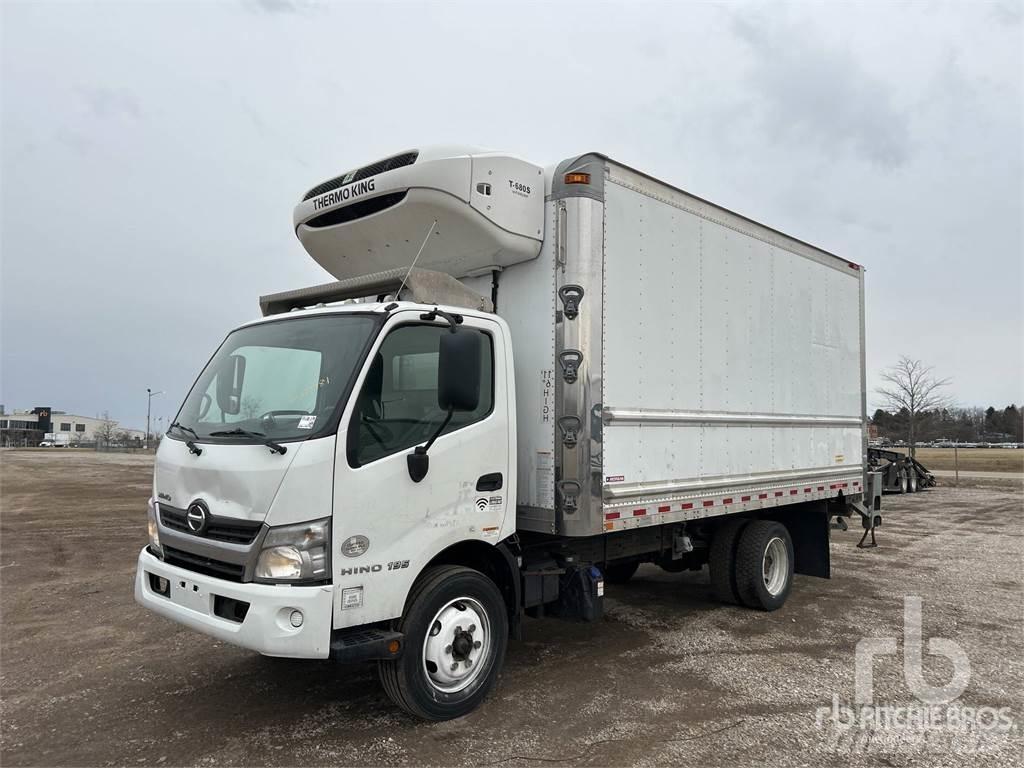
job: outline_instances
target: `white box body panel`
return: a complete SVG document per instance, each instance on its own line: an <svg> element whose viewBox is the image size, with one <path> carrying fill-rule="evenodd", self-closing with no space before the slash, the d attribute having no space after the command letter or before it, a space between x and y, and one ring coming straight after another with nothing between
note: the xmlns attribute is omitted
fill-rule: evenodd
<svg viewBox="0 0 1024 768"><path fill-rule="evenodd" d="M618 483L635 484L861 465L861 428L859 302L860 272L844 266L842 271L621 185L611 180L606 186L604 410L647 410L692 413L687 421L610 421L604 432L603 474ZM781 426L743 424L740 417L752 415L848 417L857 423L817 427L801 423ZM704 423L696 417L704 413L735 413L737 424Z"/></svg>
<svg viewBox="0 0 1024 768"><path fill-rule="evenodd" d="M562 163L553 173L545 248L554 251L554 356L556 411L553 431L555 504L548 508L536 496L520 504L518 525L522 529L581 536L862 493L864 440L863 271L856 265L594 154ZM576 315L570 318L558 290L569 285L583 290ZM579 188L559 183L566 170L590 172L591 184ZM519 435L519 466L527 467L538 441ZM498 312L508 318L503 290L519 266L503 272ZM536 329L511 317L511 332L535 338ZM535 299L531 313L549 311ZM576 362L566 376L564 357ZM548 290L534 279L534 294ZM517 353L530 342L518 339Z"/></svg>

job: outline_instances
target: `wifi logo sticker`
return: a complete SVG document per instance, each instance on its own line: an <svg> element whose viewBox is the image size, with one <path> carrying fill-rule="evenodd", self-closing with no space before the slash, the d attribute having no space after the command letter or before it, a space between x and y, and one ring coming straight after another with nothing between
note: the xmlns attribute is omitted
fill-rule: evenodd
<svg viewBox="0 0 1024 768"><path fill-rule="evenodd" d="M478 510L482 512L488 508L489 502L487 498L481 497L476 500L475 504Z"/></svg>

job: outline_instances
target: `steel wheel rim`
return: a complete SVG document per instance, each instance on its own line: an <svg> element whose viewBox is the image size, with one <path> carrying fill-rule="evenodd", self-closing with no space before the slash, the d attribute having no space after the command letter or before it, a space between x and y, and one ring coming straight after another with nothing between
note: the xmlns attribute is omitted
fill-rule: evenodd
<svg viewBox="0 0 1024 768"><path fill-rule="evenodd" d="M789 558L788 550L783 539L774 536L766 545L763 556L763 578L766 589L770 595L776 596L782 592L788 578Z"/></svg>
<svg viewBox="0 0 1024 768"><path fill-rule="evenodd" d="M442 693L456 693L468 687L480 676L490 660L493 640L489 617L480 602L473 598L461 597L447 602L435 615L430 624L421 655L422 668L431 686Z"/></svg>

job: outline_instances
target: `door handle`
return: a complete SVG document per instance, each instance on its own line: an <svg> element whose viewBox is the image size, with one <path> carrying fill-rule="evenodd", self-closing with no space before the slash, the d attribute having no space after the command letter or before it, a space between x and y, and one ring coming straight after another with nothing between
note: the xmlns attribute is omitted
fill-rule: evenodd
<svg viewBox="0 0 1024 768"><path fill-rule="evenodd" d="M476 486L476 490L482 492L490 492L500 490L503 485L503 477L501 473L492 473L481 476L478 480Z"/></svg>

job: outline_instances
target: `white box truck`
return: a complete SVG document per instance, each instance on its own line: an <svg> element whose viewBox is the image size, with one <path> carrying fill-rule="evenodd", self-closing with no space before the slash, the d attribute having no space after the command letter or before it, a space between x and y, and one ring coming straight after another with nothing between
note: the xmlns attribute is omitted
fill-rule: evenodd
<svg viewBox="0 0 1024 768"><path fill-rule="evenodd" d="M591 621L600 618L605 584L624 582L646 561L670 571L706 568L718 599L770 611L785 603L795 573L829 577L829 529L856 515L873 543L880 492L865 468L864 271L856 265L593 152L546 169L507 155L461 147L408 151L336 176L310 190L294 210L294 228L304 247L337 281L260 298L263 317L229 333L196 380L157 454L149 516L149 544L140 552L134 593L141 605L199 631L270 656L378 662L384 689L399 706L419 717L444 720L470 712L495 685L509 639L522 636L525 615Z"/></svg>

